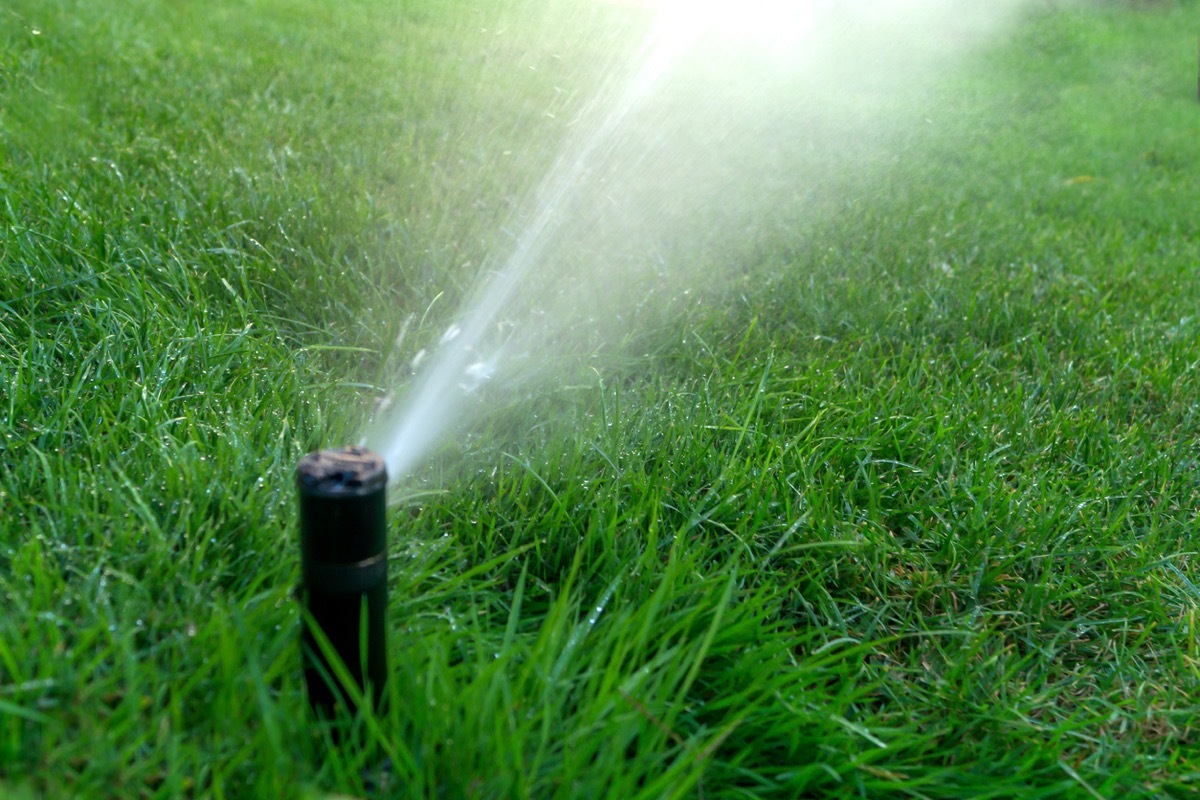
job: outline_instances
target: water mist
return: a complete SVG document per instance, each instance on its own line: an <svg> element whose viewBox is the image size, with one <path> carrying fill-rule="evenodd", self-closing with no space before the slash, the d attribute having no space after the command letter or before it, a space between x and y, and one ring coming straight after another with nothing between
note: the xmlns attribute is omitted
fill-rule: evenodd
<svg viewBox="0 0 1200 800"><path fill-rule="evenodd" d="M493 377L532 372L551 355L546 348L577 336L576 329L620 336L638 304L670 301L693 286L722 282L755 239L783 236L810 198L833 191L848 173L864 173L885 160L900 131L927 117L922 91L945 67L1002 25L1020 5L1016 0L1000 0L985 9L963 9L948 0L793 1L789 2L639 2L626 5L652 8L657 17L628 68L618 71L577 115L565 145L517 217L509 249L497 249L482 268L483 277L401 398L371 426L363 441L382 456L394 481L410 473L449 430L470 415L469 397Z"/></svg>

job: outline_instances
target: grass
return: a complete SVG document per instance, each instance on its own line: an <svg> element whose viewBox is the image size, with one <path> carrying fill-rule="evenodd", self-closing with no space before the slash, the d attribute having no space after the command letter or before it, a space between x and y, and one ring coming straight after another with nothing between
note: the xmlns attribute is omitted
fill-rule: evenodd
<svg viewBox="0 0 1200 800"><path fill-rule="evenodd" d="M303 452L352 439L416 350L438 338L514 201L535 182L565 129L543 110L580 102L603 73L605 44L586 35L620 9L588 5L583 26L517 2L442 9L431 3L98 3L17 1L0 18L0 795L15 797L1022 797L1181 797L1196 791L1200 591L1193 540L1200 497L1196 365L1200 363L1196 138L1194 3L1049 5L936 84L919 131L893 141L871 169L829 178L839 189L783 210L739 252L739 272L573 370L565 381L498 401L405 487L391 520L391 705L385 717L358 721L369 748L336 750L308 727L299 667L292 469ZM382 789L371 772L381 751L394 766Z"/></svg>

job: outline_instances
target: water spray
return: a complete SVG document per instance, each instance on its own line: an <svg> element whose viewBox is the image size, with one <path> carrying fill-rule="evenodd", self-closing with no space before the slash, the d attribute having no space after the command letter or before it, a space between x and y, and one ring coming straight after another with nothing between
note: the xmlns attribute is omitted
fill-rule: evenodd
<svg viewBox="0 0 1200 800"><path fill-rule="evenodd" d="M339 676L347 676L375 709L379 709L387 678L386 637L387 578L386 501L387 470L382 458L360 446L314 452L304 457L297 466L296 479L299 497L299 526L302 569L301 599L309 615L301 637L305 678L310 705L319 718L333 719L342 711L353 711L352 693ZM333 653L345 668L343 672L330 661Z"/></svg>

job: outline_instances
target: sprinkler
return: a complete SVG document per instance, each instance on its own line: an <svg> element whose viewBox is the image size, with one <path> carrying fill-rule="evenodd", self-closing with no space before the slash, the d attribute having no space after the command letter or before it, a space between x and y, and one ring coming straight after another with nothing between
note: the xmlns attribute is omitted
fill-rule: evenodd
<svg viewBox="0 0 1200 800"><path fill-rule="evenodd" d="M301 644L309 703L319 718L333 719L340 708L352 712L354 705L313 631L318 627L368 702L378 711L386 680L386 621L387 587L386 501L387 472L383 459L362 447L349 447L312 452L301 460L296 471L299 500L299 518L302 573L301 598L312 620L304 625Z"/></svg>

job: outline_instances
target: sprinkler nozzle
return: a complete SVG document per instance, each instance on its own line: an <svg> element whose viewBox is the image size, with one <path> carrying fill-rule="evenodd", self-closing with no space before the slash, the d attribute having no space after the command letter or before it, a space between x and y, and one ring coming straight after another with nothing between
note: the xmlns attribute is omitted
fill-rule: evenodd
<svg viewBox="0 0 1200 800"><path fill-rule="evenodd" d="M386 503L387 472L383 459L363 447L320 450L304 457L297 466L296 479L299 496L299 518L302 573L301 596L312 620L303 629L302 650L309 703L318 716L332 719L339 704L348 710L353 708L345 689L319 644L313 629L319 628L365 697L378 709L386 680L386 621L387 587Z"/></svg>

